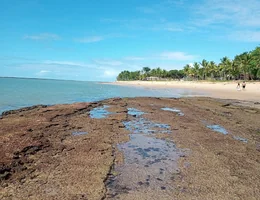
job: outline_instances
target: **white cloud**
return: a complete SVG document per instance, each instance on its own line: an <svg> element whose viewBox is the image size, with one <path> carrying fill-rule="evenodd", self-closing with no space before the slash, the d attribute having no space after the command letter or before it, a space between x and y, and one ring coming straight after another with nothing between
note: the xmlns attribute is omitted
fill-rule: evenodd
<svg viewBox="0 0 260 200"><path fill-rule="evenodd" d="M239 42L260 42L260 37L259 35L260 31L260 1L258 0L219 0L202 0L189 8L192 20L188 23L192 26L198 31L208 31L209 34L206 36L219 40L223 40L227 39Z"/></svg>
<svg viewBox="0 0 260 200"><path fill-rule="evenodd" d="M140 6L136 8L140 13L146 14L142 17L127 19L105 19L101 22L114 23L123 28L136 30L157 31L165 31L174 33L179 32L187 33L198 32L207 33L206 39L219 39L221 35L226 39L234 39L229 37L231 32L235 33L241 30L245 30L248 31L249 38L245 40L245 37L237 37L241 41L258 42L258 33L255 33L260 30L260 0L205 0L198 0L191 3L187 0L163 0L158 3L152 3L148 5ZM182 18L174 17L169 13L176 12L185 12L186 16ZM145 17L147 14L152 14L152 18L148 15L149 17Z"/></svg>
<svg viewBox="0 0 260 200"><path fill-rule="evenodd" d="M164 30L172 32L180 32L184 30L181 28L175 27L177 28L173 27L167 27L165 28L164 29Z"/></svg>
<svg viewBox="0 0 260 200"><path fill-rule="evenodd" d="M44 74L52 72L47 70L42 70L38 73L43 74Z"/></svg>
<svg viewBox="0 0 260 200"><path fill-rule="evenodd" d="M201 1L197 6L192 8L195 15L195 21L196 25L201 26L209 25L224 24L230 24L236 27L238 26L259 27L260 25L260 0L228 0L230 1L222 0L204 0L201 4Z"/></svg>
<svg viewBox="0 0 260 200"><path fill-rule="evenodd" d="M164 52L160 54L160 58L163 59L170 60L185 61L192 60L196 58L198 56L192 55L190 55L183 52Z"/></svg>
<svg viewBox="0 0 260 200"><path fill-rule="evenodd" d="M156 10L154 8L150 7L137 7L136 9L141 12L147 14L152 14L156 13Z"/></svg>
<svg viewBox="0 0 260 200"><path fill-rule="evenodd" d="M131 61L137 61L144 60L147 58L143 57L126 57L123 59Z"/></svg>
<svg viewBox="0 0 260 200"><path fill-rule="evenodd" d="M109 70L105 70L103 74L103 77L112 78L110 77L115 77L121 72L111 69Z"/></svg>
<svg viewBox="0 0 260 200"><path fill-rule="evenodd" d="M52 71L46 70L43 70L39 71L37 74L36 72L36 76L44 76L50 73Z"/></svg>
<svg viewBox="0 0 260 200"><path fill-rule="evenodd" d="M181 32L185 30L183 29L186 29L184 25L179 25L178 23L174 23L170 21L164 19L162 20L162 19L156 22L153 21L151 26L151 30L158 31L162 31L177 32ZM182 26L183 28L180 27Z"/></svg>
<svg viewBox="0 0 260 200"><path fill-rule="evenodd" d="M87 66L86 64L78 62L66 61L56 61L49 60L42 62L45 64L54 65L52 64L57 65L61 65L76 66L83 67Z"/></svg>
<svg viewBox="0 0 260 200"><path fill-rule="evenodd" d="M260 42L260 31L236 31L232 33L229 36L229 37L231 40L235 40L247 42Z"/></svg>
<svg viewBox="0 0 260 200"><path fill-rule="evenodd" d="M157 1L160 3L150 4L147 6L143 6L135 8L140 12L141 12L145 14L160 14L164 12L173 8L178 7L183 5L185 0L160 0L162 1Z"/></svg>
<svg viewBox="0 0 260 200"><path fill-rule="evenodd" d="M119 66L123 64L121 61L115 60L94 60L94 62L100 65L104 65L115 66Z"/></svg>
<svg viewBox="0 0 260 200"><path fill-rule="evenodd" d="M62 69L68 68L73 70L82 68L89 69L103 70L107 68L106 67L100 66L94 63L77 62L73 61L56 61L49 60L41 62L44 65L55 66L57 69L58 67Z"/></svg>
<svg viewBox="0 0 260 200"><path fill-rule="evenodd" d="M152 19L148 18L134 18L132 19L121 19L123 20L117 19L105 19L101 20L101 22L113 24L117 24L117 26L121 26L124 28L136 30L143 30L156 31L160 31L179 32L189 28L181 24L180 25L177 21L176 23L163 18ZM135 37L133 36L129 36L123 35L120 37Z"/></svg>
<svg viewBox="0 0 260 200"><path fill-rule="evenodd" d="M15 56L0 56L0 60L10 60L15 61L13 60L18 61L34 61L35 59L23 57Z"/></svg>
<svg viewBox="0 0 260 200"><path fill-rule="evenodd" d="M100 36L89 36L91 37L86 37L75 39L76 42L85 43L92 43L101 41L105 39L104 37Z"/></svg>
<svg viewBox="0 0 260 200"><path fill-rule="evenodd" d="M61 37L55 34L49 33L41 33L37 35L26 35L23 37L24 39L37 40L59 40L60 38Z"/></svg>

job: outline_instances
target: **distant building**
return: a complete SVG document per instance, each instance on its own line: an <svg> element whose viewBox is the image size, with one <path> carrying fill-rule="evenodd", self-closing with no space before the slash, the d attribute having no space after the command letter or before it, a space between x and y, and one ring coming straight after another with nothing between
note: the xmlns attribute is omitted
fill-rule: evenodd
<svg viewBox="0 0 260 200"><path fill-rule="evenodd" d="M161 79L158 77L146 77L145 80L148 81L157 81Z"/></svg>

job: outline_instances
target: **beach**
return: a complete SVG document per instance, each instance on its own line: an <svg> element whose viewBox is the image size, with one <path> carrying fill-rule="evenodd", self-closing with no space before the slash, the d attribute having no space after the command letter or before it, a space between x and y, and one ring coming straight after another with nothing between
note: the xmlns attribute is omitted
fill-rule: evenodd
<svg viewBox="0 0 260 200"><path fill-rule="evenodd" d="M243 1L239 0L222 1L216 0L189 1L185 0L152 0L148 1L126 0L80 0L76 1L26 0L0 0L0 28L0 68L0 200L260 200L260 0Z"/></svg>
<svg viewBox="0 0 260 200"><path fill-rule="evenodd" d="M119 81L112 83L108 83L110 84L139 87L152 88L163 88L188 89L199 92L206 92L205 96L216 98L227 99L233 99L253 101L260 101L260 82L247 82L245 90L244 91L241 86L240 91L236 88L238 81L220 82L194 81ZM243 81L239 81L241 85Z"/></svg>
<svg viewBox="0 0 260 200"><path fill-rule="evenodd" d="M50 106L40 105L4 112L0 119L0 199L6 200L13 199L61 199L65 200L78 199L100 200L105 199L138 199L142 200L155 199L173 200L208 199L214 200L247 199L257 200L260 195L260 129L259 125L260 109L244 105L238 105L237 100L214 99L207 97L165 98L151 97L138 97L134 98L113 98L95 102L67 104L59 104Z"/></svg>

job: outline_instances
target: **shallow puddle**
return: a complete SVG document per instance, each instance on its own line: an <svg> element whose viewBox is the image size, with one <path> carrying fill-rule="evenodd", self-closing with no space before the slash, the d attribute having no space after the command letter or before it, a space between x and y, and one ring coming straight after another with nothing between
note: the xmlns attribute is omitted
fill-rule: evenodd
<svg viewBox="0 0 260 200"><path fill-rule="evenodd" d="M137 109L133 108L128 108L128 114L134 116L140 116L144 114L145 114L145 113Z"/></svg>
<svg viewBox="0 0 260 200"><path fill-rule="evenodd" d="M247 143L249 141L247 139L237 136L233 136L234 139L242 142Z"/></svg>
<svg viewBox="0 0 260 200"><path fill-rule="evenodd" d="M170 134L171 132L171 127L167 124L162 124L153 122L143 118L138 118L136 119L131 121L125 122L122 123L124 124L126 129L131 132L136 134L140 133L147 134L164 133L166 133Z"/></svg>
<svg viewBox="0 0 260 200"><path fill-rule="evenodd" d="M208 128L214 131L221 133L225 135L228 134L227 130L223 127L219 125L207 125L207 129Z"/></svg>
<svg viewBox="0 0 260 200"><path fill-rule="evenodd" d="M108 116L106 115L113 114L105 109L110 107L106 105L103 105L105 106L95 108L90 111L90 117L93 118L98 119L105 118Z"/></svg>
<svg viewBox="0 0 260 200"><path fill-rule="evenodd" d="M206 125L206 127L214 131L221 133L225 135L229 134L227 130L223 127L219 125ZM248 140L239 136L234 136L233 134L232 138L233 136L233 139L246 143L248 143ZM205 124L207 124L207 122L205 121L201 121Z"/></svg>
<svg viewBox="0 0 260 200"><path fill-rule="evenodd" d="M84 132L76 131L71 134L75 136L88 134L88 132Z"/></svg>
<svg viewBox="0 0 260 200"><path fill-rule="evenodd" d="M166 111L174 112L178 114L178 116L184 116L184 114L181 110L174 108L165 107L160 109Z"/></svg>
<svg viewBox="0 0 260 200"><path fill-rule="evenodd" d="M111 176L106 183L108 191L107 194L107 198L112 199L116 198L121 199L142 199L141 195L144 195L145 199L172 199L171 196L174 190L174 184L173 180L175 175L179 174L178 165L178 159L185 155L184 151L177 148L173 142L168 140L155 138L155 135L159 133L171 133L170 126L166 124L155 123L144 118L140 115L136 115L137 117L131 121L124 122L125 128L131 132L130 137L130 141L117 145L118 149L124 154L124 164L114 168L116 176Z"/></svg>

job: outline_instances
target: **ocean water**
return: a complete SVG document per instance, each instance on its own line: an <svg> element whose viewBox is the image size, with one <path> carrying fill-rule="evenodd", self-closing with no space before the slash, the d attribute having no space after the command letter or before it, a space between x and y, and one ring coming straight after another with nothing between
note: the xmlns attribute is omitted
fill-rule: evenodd
<svg viewBox="0 0 260 200"><path fill-rule="evenodd" d="M0 78L0 115L3 111L17 109L23 107L41 104L49 105L58 104L80 102L91 102L105 99L115 97L138 97L142 96L161 97L178 97L194 95L204 95L201 93L196 93L190 90L180 89L150 89L139 87L133 87L123 86L104 84L97 82L71 81L55 80L33 79L11 78Z"/></svg>

